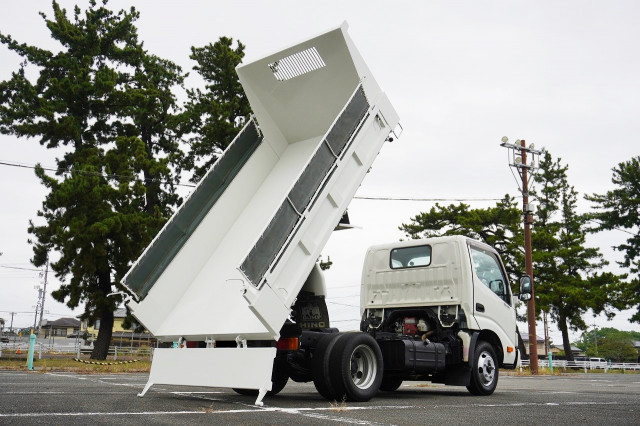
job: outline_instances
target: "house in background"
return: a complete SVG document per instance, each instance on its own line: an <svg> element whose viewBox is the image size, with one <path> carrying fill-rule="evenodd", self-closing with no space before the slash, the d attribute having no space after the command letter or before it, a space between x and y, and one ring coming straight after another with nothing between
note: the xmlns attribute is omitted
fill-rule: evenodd
<svg viewBox="0 0 640 426"><path fill-rule="evenodd" d="M541 336L536 336L536 342L538 355L546 355L545 350L545 345L544 338L540 337ZM520 332L521 337L524 343L526 354L528 356L530 351L529 346L529 334L525 332Z"/></svg>
<svg viewBox="0 0 640 426"><path fill-rule="evenodd" d="M155 344L156 340L146 329L141 332L135 332L139 325L136 321L132 321L131 328L125 328L123 324L127 313L126 308L118 308L114 313L114 322L112 330L111 346L150 346ZM83 320L81 326L80 334L84 336L85 340L92 343L97 337L100 326L100 320L97 320L93 326L89 326L87 320Z"/></svg>
<svg viewBox="0 0 640 426"><path fill-rule="evenodd" d="M47 338L52 337L71 337L76 335L80 330L81 322L74 318L65 317L67 318L61 318L54 321L44 320L38 334L39 337Z"/></svg>

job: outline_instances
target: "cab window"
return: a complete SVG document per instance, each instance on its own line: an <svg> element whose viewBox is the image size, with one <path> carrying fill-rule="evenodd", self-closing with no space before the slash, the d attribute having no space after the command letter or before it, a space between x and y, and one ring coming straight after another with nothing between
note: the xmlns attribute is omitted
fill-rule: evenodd
<svg viewBox="0 0 640 426"><path fill-rule="evenodd" d="M426 245L424 246L420 246L397 248L391 250L390 259L390 267L393 269L398 269L427 266L431 263L431 247Z"/></svg>
<svg viewBox="0 0 640 426"><path fill-rule="evenodd" d="M495 294L510 305L508 284L503 272L496 254L480 248L470 246L471 258L475 274L481 282L485 285Z"/></svg>

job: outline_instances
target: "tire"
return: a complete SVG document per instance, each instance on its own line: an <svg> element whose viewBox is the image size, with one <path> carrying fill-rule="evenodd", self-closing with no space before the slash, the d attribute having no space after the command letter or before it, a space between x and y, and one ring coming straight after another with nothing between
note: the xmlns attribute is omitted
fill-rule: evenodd
<svg viewBox="0 0 640 426"><path fill-rule="evenodd" d="M331 355L331 379L335 392L336 399L343 399L354 402L366 402L376 395L380 387L383 376L383 362L381 350L373 337L366 333L345 333L337 341Z"/></svg>
<svg viewBox="0 0 640 426"><path fill-rule="evenodd" d="M330 357L337 339L343 334L341 333L330 333L320 339L313 353L312 364L312 372L314 385L319 394L328 400L335 400L336 396L333 385L330 378L329 370L330 364L329 366Z"/></svg>
<svg viewBox="0 0 640 426"><path fill-rule="evenodd" d="M470 383L467 388L471 394L482 396L491 395L495 390L498 382L499 372L495 350L490 344L484 341L479 341L475 349L473 363L471 366L471 374Z"/></svg>
<svg viewBox="0 0 640 426"><path fill-rule="evenodd" d="M380 387L380 390L390 392L396 391L399 388L403 381L401 378L387 378L383 377Z"/></svg>
<svg viewBox="0 0 640 426"><path fill-rule="evenodd" d="M285 387L289 379L289 376L287 372L286 359L279 356L275 356L272 374L272 389L266 393L266 396L275 396ZM255 389L233 388L236 393L247 396L258 396L259 391Z"/></svg>

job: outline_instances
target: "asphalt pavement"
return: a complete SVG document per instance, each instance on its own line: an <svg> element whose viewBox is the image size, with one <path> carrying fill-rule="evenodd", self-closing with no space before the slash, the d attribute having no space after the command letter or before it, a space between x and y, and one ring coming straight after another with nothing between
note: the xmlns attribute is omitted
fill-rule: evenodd
<svg viewBox="0 0 640 426"><path fill-rule="evenodd" d="M289 383L279 395L265 398L263 407L253 406L254 398L237 394L230 389L181 387L156 385L142 398L136 396L146 383L148 374L117 374L97 375L10 371L0 371L0 424L45 424L49 425L124 424L250 424L360 424L364 425L411 424L523 424L640 425L640 374L575 374L563 376L501 376L497 391L489 397L471 396L465 388L436 385L425 382L405 382L397 392L382 392L368 403L330 402L321 398L312 384Z"/></svg>

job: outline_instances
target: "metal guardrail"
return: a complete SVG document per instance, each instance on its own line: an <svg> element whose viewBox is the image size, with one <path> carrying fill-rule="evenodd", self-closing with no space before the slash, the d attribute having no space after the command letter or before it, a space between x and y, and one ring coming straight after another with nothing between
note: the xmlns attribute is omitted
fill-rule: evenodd
<svg viewBox="0 0 640 426"><path fill-rule="evenodd" d="M604 370L605 374L609 370L640 370L640 363L611 363L603 362L581 361L552 360L551 366L554 368L571 369L582 369L586 372L589 370ZM549 362L545 359L539 359L538 362L539 367L549 367ZM521 360L520 367L528 367L530 360Z"/></svg>

